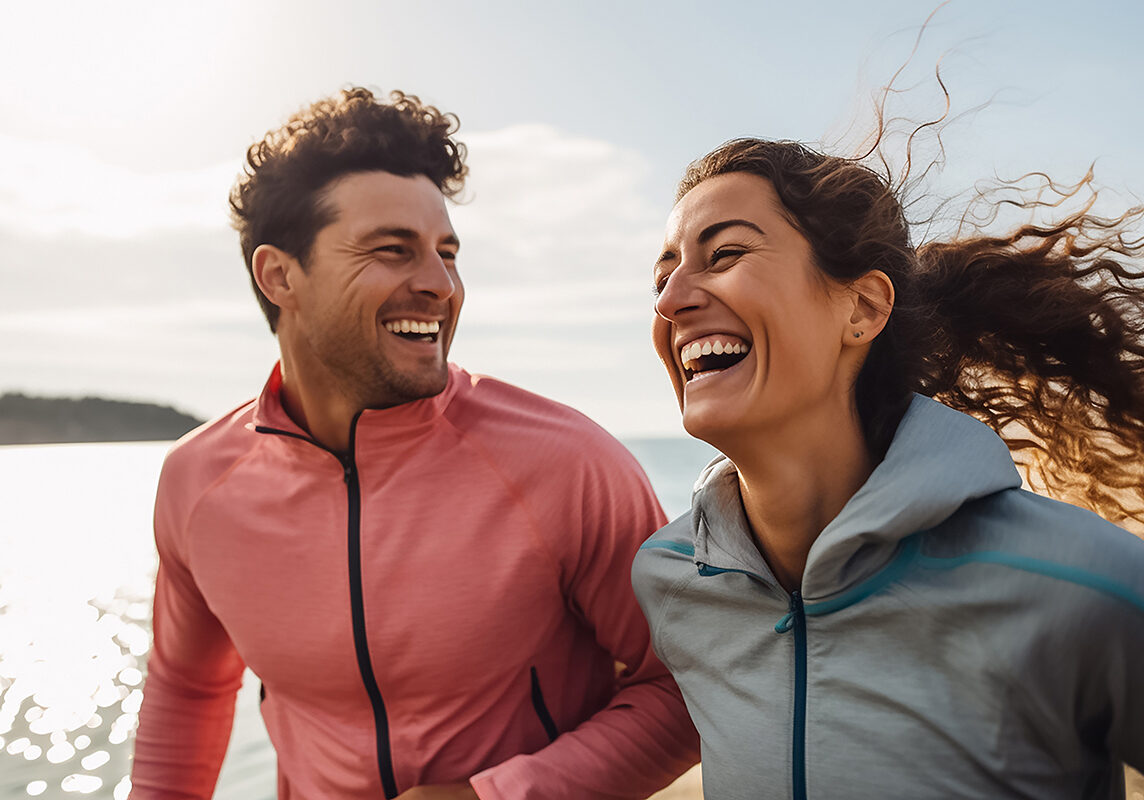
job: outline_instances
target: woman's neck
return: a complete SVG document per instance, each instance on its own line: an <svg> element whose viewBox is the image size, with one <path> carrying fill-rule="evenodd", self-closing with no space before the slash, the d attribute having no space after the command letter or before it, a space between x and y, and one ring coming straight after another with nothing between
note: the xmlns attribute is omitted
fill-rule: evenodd
<svg viewBox="0 0 1144 800"><path fill-rule="evenodd" d="M789 592L800 588L810 548L821 532L837 515L870 475L873 467L856 410L826 411L813 414L811 420L801 415L797 424L787 424L737 437L734 447L722 451L736 464L744 510L756 544L782 586Z"/></svg>

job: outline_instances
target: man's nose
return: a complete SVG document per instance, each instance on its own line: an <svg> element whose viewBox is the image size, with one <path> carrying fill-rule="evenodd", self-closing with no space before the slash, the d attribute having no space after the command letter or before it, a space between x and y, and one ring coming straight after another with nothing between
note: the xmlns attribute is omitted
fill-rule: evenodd
<svg viewBox="0 0 1144 800"><path fill-rule="evenodd" d="M428 294L439 300L445 300L452 296L457 290L457 279L446 260L441 254L435 252L424 257L419 265L411 283L412 291L419 294Z"/></svg>

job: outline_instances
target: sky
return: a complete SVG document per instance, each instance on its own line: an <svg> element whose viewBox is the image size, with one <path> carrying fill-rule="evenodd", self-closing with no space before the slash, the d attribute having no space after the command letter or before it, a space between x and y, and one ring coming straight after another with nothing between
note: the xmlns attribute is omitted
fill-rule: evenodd
<svg viewBox="0 0 1144 800"><path fill-rule="evenodd" d="M577 407L618 435L682 435L674 395L650 344L651 275L676 182L689 161L736 136L799 139L844 155L869 125L872 98L909 57L920 28L936 5L902 0L792 2L505 2L338 0L327 2L49 2L7 6L0 32L0 390L53 395L99 395L164 403L205 418L224 413L258 392L278 352L254 299L225 205L246 148L300 107L351 84L411 92L459 116L472 174L460 202L449 209L463 244L459 265L467 296L451 358L472 371L491 374ZM952 0L937 10L902 78L891 112L924 120L943 103L933 75L939 63L958 119L944 131L945 168L926 188L932 197L959 197L983 180L1040 171L1073 183L1093 164L1109 210L1138 203L1144 192L1144 106L1138 101L1144 2L1095 0L1086 6L1055 0Z"/></svg>

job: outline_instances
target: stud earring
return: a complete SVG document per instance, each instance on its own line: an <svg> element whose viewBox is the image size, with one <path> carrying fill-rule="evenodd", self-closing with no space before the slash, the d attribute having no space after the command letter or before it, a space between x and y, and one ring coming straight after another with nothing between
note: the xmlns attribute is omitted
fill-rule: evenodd
<svg viewBox="0 0 1144 800"><path fill-rule="evenodd" d="M858 331L853 333L854 338L859 338L863 335L861 331Z"/></svg>

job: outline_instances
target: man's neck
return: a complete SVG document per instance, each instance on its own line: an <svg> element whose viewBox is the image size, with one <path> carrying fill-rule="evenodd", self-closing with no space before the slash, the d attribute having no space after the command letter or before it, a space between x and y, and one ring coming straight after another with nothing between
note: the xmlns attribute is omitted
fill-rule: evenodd
<svg viewBox="0 0 1144 800"><path fill-rule="evenodd" d="M329 382L303 381L284 357L282 363L282 382L279 393L283 408L293 421L322 446L340 455L348 453L352 444L350 440L352 420L362 410L338 392L330 391L314 391L311 387L315 385L329 387Z"/></svg>

